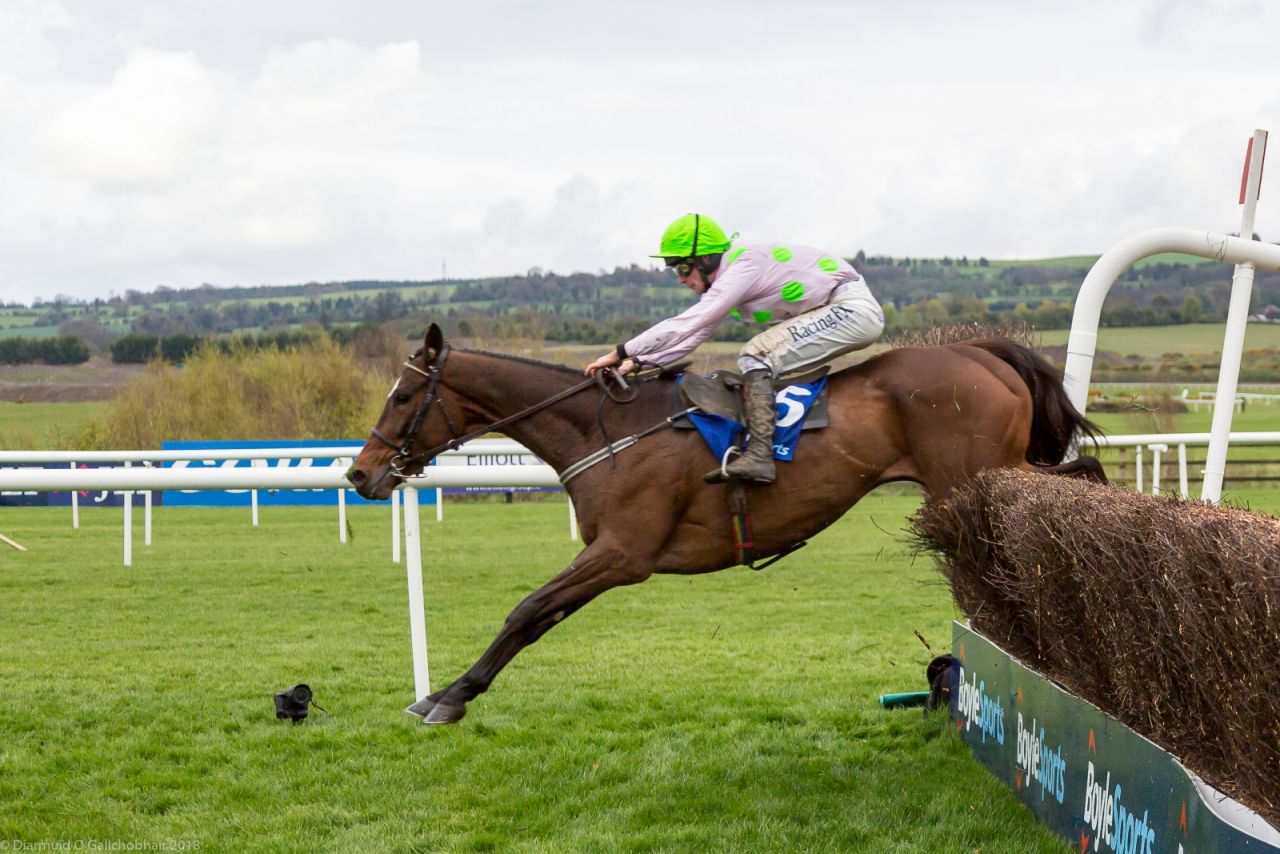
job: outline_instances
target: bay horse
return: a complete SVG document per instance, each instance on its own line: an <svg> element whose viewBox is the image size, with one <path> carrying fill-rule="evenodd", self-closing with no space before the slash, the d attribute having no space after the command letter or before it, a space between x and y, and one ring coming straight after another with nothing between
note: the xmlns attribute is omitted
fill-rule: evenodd
<svg viewBox="0 0 1280 854"><path fill-rule="evenodd" d="M430 723L454 723L464 716L467 703L489 688L499 671L520 651L597 596L614 587L642 582L655 573L697 574L720 570L738 564L725 486L704 484L702 475L717 462L696 430L663 429L682 408L671 376L629 386L634 399L622 406L617 385L601 384L609 397L586 392L594 385L579 370L516 357L449 348L439 327L433 323L393 388L373 432L346 475L364 498L386 499L405 476L416 474L438 453L496 427L560 472L580 468L565 485L577 514L585 547L569 566L517 605L485 653L461 677L406 709ZM875 487L898 480L919 483L931 498L942 498L983 468L1008 467L1105 479L1096 460L1086 457L1061 465L1075 437L1096 431L1070 403L1056 369L1031 350L1003 338L930 347L895 349L829 376L828 427L806 432L791 462L780 465L774 484L746 486L758 557L780 554L822 530ZM619 437L644 436L611 454L605 449ZM595 454L604 462L584 468L574 465Z"/></svg>

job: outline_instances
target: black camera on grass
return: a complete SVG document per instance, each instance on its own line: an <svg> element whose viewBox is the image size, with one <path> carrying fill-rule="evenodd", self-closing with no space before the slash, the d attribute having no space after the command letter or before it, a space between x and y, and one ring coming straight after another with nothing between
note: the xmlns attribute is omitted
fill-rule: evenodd
<svg viewBox="0 0 1280 854"><path fill-rule="evenodd" d="M276 718L281 719L290 718L295 725L308 717L308 708L311 704L312 698L312 692L309 686L305 684L299 684L279 692L275 696Z"/></svg>

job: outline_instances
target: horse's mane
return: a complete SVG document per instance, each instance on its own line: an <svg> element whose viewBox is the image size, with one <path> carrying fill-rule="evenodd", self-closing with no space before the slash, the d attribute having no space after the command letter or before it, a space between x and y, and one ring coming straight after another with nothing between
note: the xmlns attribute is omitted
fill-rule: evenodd
<svg viewBox="0 0 1280 854"><path fill-rule="evenodd" d="M482 350L453 347L453 350L471 355L485 356L505 361L520 363L536 367L553 369L559 372L570 372L576 374L581 373L581 369L565 365L546 362L536 359L508 354ZM423 348L419 347L409 356L410 361L417 358L423 353Z"/></svg>
<svg viewBox="0 0 1280 854"><path fill-rule="evenodd" d="M483 350L456 348L459 352L475 355L490 357L501 360L519 363L536 367L552 369L561 372L568 372L577 375L582 375L582 369L566 365L547 362L532 358Z"/></svg>
<svg viewBox="0 0 1280 854"><path fill-rule="evenodd" d="M583 380L583 368L547 362L527 357L475 349L455 348L460 352L475 355L489 357L503 361L512 362L551 370L557 373L570 375L567 379ZM690 362L682 361L671 365L663 366L660 370L648 371L636 378L629 377L630 382L638 379L641 384L647 385L654 382L673 384L679 375L690 367Z"/></svg>

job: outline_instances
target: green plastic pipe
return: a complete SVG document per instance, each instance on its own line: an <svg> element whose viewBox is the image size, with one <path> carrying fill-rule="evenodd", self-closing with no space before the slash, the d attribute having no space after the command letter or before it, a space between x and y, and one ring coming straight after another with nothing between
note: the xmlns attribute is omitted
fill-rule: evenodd
<svg viewBox="0 0 1280 854"><path fill-rule="evenodd" d="M924 706L929 696L929 692L911 692L883 694L879 696L879 704L885 708L896 708Z"/></svg>

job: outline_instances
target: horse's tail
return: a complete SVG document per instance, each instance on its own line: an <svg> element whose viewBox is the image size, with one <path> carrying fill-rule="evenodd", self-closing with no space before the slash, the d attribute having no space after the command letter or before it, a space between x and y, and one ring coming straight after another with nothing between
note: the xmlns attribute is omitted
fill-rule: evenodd
<svg viewBox="0 0 1280 854"><path fill-rule="evenodd" d="M1097 425L1089 421L1072 404L1065 390L1060 372L1033 350L1014 341L1006 339L987 339L964 342L969 346L977 347L999 358L1015 369L1031 393L1033 404L1033 416L1026 456L1027 461L1036 465L1056 465L1061 463L1076 438L1096 438L1103 432Z"/></svg>

